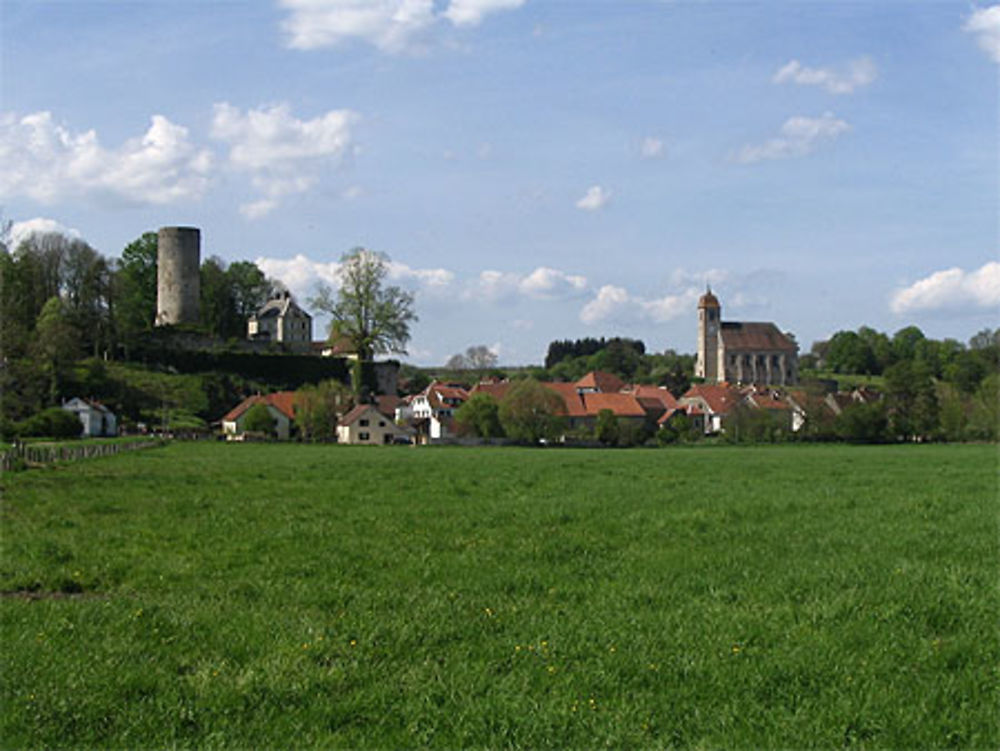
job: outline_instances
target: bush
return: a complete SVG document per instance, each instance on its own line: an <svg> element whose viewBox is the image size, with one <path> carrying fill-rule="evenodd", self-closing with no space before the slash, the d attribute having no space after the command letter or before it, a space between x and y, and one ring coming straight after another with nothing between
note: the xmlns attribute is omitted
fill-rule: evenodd
<svg viewBox="0 0 1000 751"><path fill-rule="evenodd" d="M21 437L44 437L65 439L81 437L83 426L79 418L73 413L58 407L51 407L26 419L17 424L14 432Z"/></svg>

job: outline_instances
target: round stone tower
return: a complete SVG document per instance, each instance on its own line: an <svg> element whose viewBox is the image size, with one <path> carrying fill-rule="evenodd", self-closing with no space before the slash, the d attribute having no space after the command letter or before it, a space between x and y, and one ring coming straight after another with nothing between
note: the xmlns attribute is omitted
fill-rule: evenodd
<svg viewBox="0 0 1000 751"><path fill-rule="evenodd" d="M698 345L695 375L702 378L708 383L717 383L720 377L718 365L718 341L721 322L721 304L708 286L705 294L700 297L698 304Z"/></svg>
<svg viewBox="0 0 1000 751"><path fill-rule="evenodd" d="M200 229L192 227L163 227L158 230L157 275L157 306L156 325L197 324L200 319Z"/></svg>

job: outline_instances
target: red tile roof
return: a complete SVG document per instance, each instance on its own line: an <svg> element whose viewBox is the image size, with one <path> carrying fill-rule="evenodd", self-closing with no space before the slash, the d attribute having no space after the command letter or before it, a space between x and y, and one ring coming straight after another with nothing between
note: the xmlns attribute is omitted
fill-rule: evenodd
<svg viewBox="0 0 1000 751"><path fill-rule="evenodd" d="M255 395L248 397L235 407L221 419L225 422L234 422L255 404L262 403L272 406L286 416L289 420L294 420L295 415L294 410L295 392L287 391L264 395Z"/></svg>
<svg viewBox="0 0 1000 751"><path fill-rule="evenodd" d="M631 393L641 400L646 399L656 399L660 401L666 409L672 409L678 406L677 400L667 388L648 385L634 385L628 389L627 393Z"/></svg>
<svg viewBox="0 0 1000 751"><path fill-rule="evenodd" d="M586 393L582 395L585 411L588 416L595 416L605 409L609 409L618 417L636 417L641 418L646 416L646 411L636 398L630 394L612 393Z"/></svg>
<svg viewBox="0 0 1000 751"><path fill-rule="evenodd" d="M738 390L726 383L721 384L695 384L681 397L680 402L685 403L689 400L699 399L706 405L711 413L718 414L725 414L742 400Z"/></svg>
<svg viewBox="0 0 1000 751"><path fill-rule="evenodd" d="M622 380L613 374L601 371L593 371L588 373L578 380L574 385L579 389L595 389L599 392L604 393L616 393L622 390L625 384Z"/></svg>

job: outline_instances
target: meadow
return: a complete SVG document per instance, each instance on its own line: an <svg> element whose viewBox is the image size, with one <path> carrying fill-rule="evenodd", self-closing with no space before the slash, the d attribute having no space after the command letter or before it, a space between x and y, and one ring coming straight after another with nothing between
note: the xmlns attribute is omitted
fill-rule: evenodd
<svg viewBox="0 0 1000 751"><path fill-rule="evenodd" d="M701 447L652 450L484 449L179 443L148 451L2 476L0 596L0 744L5 748L537 747L766 748L997 748L1000 744L1000 621L997 446L982 445Z"/></svg>

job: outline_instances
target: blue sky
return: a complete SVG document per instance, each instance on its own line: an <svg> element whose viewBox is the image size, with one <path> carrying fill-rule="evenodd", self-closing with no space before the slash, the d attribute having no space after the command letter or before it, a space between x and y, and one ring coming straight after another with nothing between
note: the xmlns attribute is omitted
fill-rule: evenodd
<svg viewBox="0 0 1000 751"><path fill-rule="evenodd" d="M795 334L803 349L838 330L866 324L890 332L914 323L931 336L963 339L1000 321L998 93L1000 5L970 2L715 2L520 0L352 0L61 2L0 2L0 206L20 237L33 229L64 228L111 257L142 232L173 223L201 226L204 256L254 260L305 300L319 280L335 281L336 261L359 244L391 256L394 281L415 291L420 322L413 329L409 361L434 365L476 343L494 347L505 364L539 363L551 339L622 335L642 338L651 351L694 352L696 296L711 282L727 319L770 320Z"/></svg>

